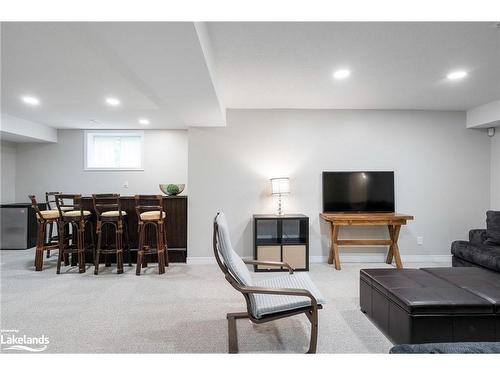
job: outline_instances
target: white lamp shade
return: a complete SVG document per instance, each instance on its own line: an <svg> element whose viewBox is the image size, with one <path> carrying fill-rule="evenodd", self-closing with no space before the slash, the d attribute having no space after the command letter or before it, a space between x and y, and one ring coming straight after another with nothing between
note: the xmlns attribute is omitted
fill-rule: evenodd
<svg viewBox="0 0 500 375"><path fill-rule="evenodd" d="M283 178L273 178L271 179L272 187L272 195L289 194L290 192L290 185L288 176Z"/></svg>

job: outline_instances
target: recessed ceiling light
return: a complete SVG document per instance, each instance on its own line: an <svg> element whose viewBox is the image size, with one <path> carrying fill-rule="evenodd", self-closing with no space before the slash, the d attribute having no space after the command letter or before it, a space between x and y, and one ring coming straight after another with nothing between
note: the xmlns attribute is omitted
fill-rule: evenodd
<svg viewBox="0 0 500 375"><path fill-rule="evenodd" d="M450 80L459 80L464 78L467 76L467 72L462 70L456 70L458 71L453 71L448 74L447 77Z"/></svg>
<svg viewBox="0 0 500 375"><path fill-rule="evenodd" d="M139 124L144 125L149 125L150 123L151 122L147 119L145 118L141 118L138 120Z"/></svg>
<svg viewBox="0 0 500 375"><path fill-rule="evenodd" d="M105 100L108 105L113 106L119 106L121 103L119 99L112 97L107 97Z"/></svg>
<svg viewBox="0 0 500 375"><path fill-rule="evenodd" d="M346 69L342 69L338 70L333 73L333 77L337 80L340 80L348 78L351 74L350 70Z"/></svg>
<svg viewBox="0 0 500 375"><path fill-rule="evenodd" d="M24 96L20 99L25 103L34 106L36 106L40 104L40 100L38 98L31 96Z"/></svg>

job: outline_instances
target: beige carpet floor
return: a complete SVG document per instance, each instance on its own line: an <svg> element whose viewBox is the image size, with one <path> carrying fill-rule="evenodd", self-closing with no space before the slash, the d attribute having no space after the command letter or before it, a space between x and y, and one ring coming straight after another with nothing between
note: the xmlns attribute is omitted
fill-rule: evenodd
<svg viewBox="0 0 500 375"><path fill-rule="evenodd" d="M103 268L97 277L89 264L86 274L79 274L76 267L63 268L63 274L55 275L56 255L45 261L43 272L33 272L34 249L19 251L0 251L1 273L1 330L15 329L29 336L47 335L50 341L46 352L55 353L227 353L227 323L225 313L245 310L243 297L231 288L216 265L191 265L171 264L164 275L159 275L153 264L139 277L135 276L134 268L125 266L125 274L117 275L115 267ZM375 327L359 309L359 269L365 268L391 267L382 263L352 264L344 263L342 271L335 271L332 266L325 264L311 264L310 276L329 301L320 312L318 348L319 353L387 353L392 345L388 339ZM238 321L238 332L240 352L274 353L307 351L309 339L309 323L305 315L259 325L242 320ZM406 267L445 266L449 264L429 263L407 263ZM255 279L275 276L276 274L256 273Z"/></svg>

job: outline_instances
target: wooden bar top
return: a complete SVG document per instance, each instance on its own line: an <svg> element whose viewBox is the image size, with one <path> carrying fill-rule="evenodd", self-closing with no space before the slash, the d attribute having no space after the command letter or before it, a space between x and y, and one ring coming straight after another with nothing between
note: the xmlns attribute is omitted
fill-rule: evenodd
<svg viewBox="0 0 500 375"><path fill-rule="evenodd" d="M180 199L184 198L186 199L189 197L186 195L174 195L170 196L164 195L163 194L162 199ZM125 196L121 195L120 198L120 199L129 200L134 200L135 198L135 196ZM82 199L92 199L92 196L82 196ZM153 195L157 195L155 194L150 194ZM160 195L162 194L157 194Z"/></svg>

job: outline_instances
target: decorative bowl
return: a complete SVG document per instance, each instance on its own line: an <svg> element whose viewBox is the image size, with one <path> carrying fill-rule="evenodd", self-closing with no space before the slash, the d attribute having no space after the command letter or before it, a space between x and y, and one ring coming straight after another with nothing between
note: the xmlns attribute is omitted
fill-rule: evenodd
<svg viewBox="0 0 500 375"><path fill-rule="evenodd" d="M179 195L184 190L185 186L185 184L159 184L160 190L165 194L168 196L172 196Z"/></svg>

